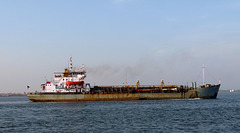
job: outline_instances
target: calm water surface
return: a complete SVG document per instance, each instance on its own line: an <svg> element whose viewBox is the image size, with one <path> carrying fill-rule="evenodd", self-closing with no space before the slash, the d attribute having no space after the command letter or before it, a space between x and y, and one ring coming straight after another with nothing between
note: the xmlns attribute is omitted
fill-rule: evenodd
<svg viewBox="0 0 240 133"><path fill-rule="evenodd" d="M217 99L203 100L171 100L137 101L124 101L102 102L77 102L45 103L35 103L31 102L25 97L0 97L0 132L37 132L35 133L44 132L85 132L89 133L96 132L96 133L103 132L137 132L135 133L144 132L193 132L213 132L217 133L222 132L240 132L240 93L219 93L218 98Z"/></svg>

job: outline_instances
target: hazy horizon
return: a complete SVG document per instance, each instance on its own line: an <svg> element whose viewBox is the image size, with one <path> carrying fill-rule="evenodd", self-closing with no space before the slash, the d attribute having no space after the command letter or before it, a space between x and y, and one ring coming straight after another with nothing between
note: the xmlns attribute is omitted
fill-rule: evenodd
<svg viewBox="0 0 240 133"><path fill-rule="evenodd" d="M240 89L238 85L239 80L240 56L240 2L237 0L227 1L223 0L201 1L181 0L183 1L173 0L168 1L156 0L102 0L83 1L73 0L69 1L61 0L53 0L19 1L10 0L6 1L0 1L0 47L0 63L1 76L0 85L0 93L13 92L28 92L26 85L30 85L30 91L40 90L40 84L53 78L53 73L63 71L67 66L71 55L73 58L73 63L74 67L79 67L83 64L86 64L87 78L84 80L92 85L121 85L126 82L134 85L138 79L141 84L152 85L158 85L162 79L167 83L172 84L190 84L194 82L202 83L202 65L204 64L206 68L206 82L216 84L221 80L222 85L220 89Z"/></svg>

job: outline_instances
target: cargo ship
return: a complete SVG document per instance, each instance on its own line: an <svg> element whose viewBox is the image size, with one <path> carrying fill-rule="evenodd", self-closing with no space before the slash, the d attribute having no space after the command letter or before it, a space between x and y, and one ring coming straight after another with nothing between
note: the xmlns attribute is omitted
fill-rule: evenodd
<svg viewBox="0 0 240 133"><path fill-rule="evenodd" d="M220 84L215 85L209 84L205 84L204 79L202 85L198 87L196 83L192 83L191 87L182 85L165 85L163 79L159 85L140 85L139 81L136 82L136 85L112 86L91 86L90 83L85 83L84 80L86 77L86 73L84 65L79 69L73 69L72 62L72 57L70 57L70 61L69 66L64 72L58 72L54 73L54 77L53 81L47 81L41 85L41 92L29 92L27 95L29 99L34 102L57 102L80 101L114 101L137 100L152 100L175 99L192 99L196 98L205 99L214 99L217 97L220 86ZM204 77L204 66L203 68L203 77Z"/></svg>

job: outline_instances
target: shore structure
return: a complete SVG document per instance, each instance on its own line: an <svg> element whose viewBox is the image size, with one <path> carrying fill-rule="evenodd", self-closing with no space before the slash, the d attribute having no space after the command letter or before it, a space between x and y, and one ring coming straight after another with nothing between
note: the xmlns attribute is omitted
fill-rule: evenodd
<svg viewBox="0 0 240 133"><path fill-rule="evenodd" d="M136 85L114 86L95 86L91 87L90 83L85 83L84 80L86 77L86 72L83 64L80 69L73 69L72 62L72 57L70 57L70 62L69 67L64 72L60 72L54 73L55 75L53 81L48 81L41 85L41 92L29 93L27 95L29 99L34 102L56 102L79 101L115 101L138 100L152 100L175 99L192 99L196 98L209 99L213 99L217 97L220 86L220 84L215 85L209 84L205 84L204 78L203 79L203 85L197 87L196 81L191 87L187 86L179 85L165 85L163 79L160 83L160 85L140 85L139 81L136 82ZM204 66L203 68L203 77L204 77Z"/></svg>

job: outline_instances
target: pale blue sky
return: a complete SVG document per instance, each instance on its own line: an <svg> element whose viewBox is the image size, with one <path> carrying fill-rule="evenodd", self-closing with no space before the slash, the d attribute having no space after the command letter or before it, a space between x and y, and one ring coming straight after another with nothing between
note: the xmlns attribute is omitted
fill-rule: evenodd
<svg viewBox="0 0 240 133"><path fill-rule="evenodd" d="M0 92L22 92L26 91L26 85L29 84L32 90L40 89L40 85L46 78L50 80L54 71L62 71L67 65L70 56L73 56L74 65L78 67L82 64L86 64L86 68L88 72L87 82L94 84L122 84L127 79L130 84L134 84L135 81L139 79L142 84L158 84L162 78L173 84L186 84L186 82L197 81L200 83L199 72L203 63L207 68L209 72L208 82L222 81L222 85L221 89L239 89L240 74L239 70L240 66L240 0L125 0L50 0L0 0L0 67L1 71ZM214 78L210 79L211 74Z"/></svg>

